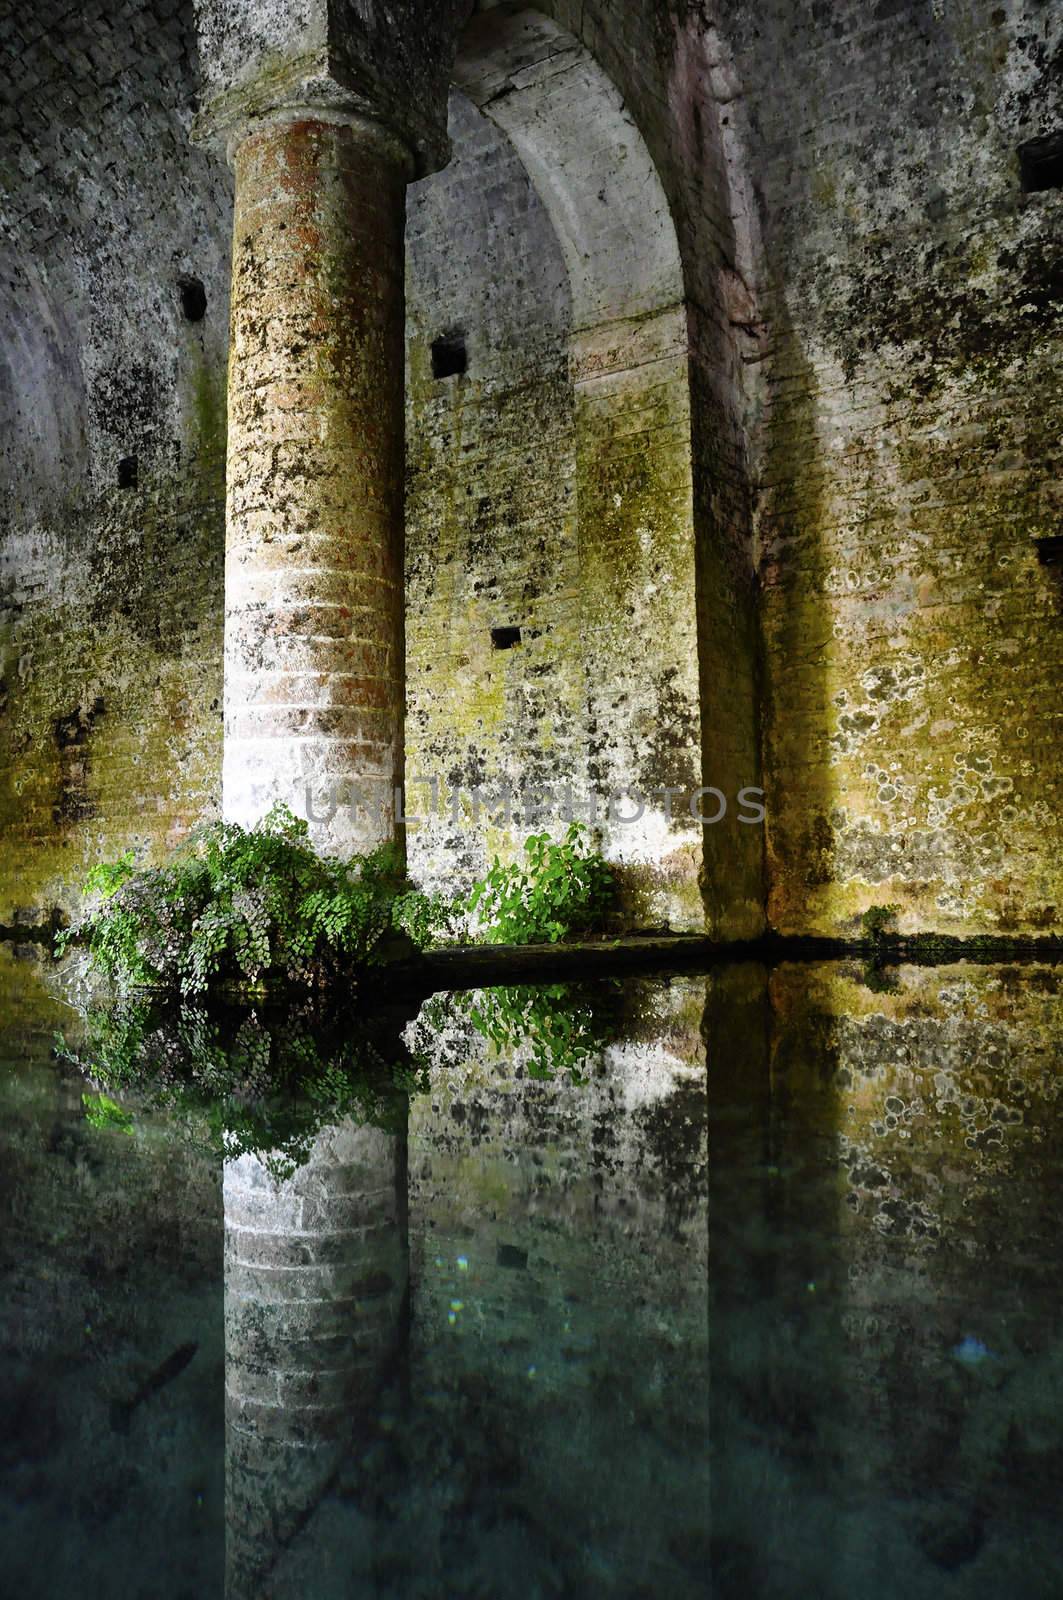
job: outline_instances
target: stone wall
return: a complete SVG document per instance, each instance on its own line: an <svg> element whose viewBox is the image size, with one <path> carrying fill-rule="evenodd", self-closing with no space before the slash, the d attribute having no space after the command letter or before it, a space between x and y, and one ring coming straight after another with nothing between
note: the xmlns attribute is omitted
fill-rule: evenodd
<svg viewBox="0 0 1063 1600"><path fill-rule="evenodd" d="M756 643L749 512L742 433L747 397L731 311L746 296L735 263L747 248L730 224L734 188L713 106L703 127L696 111L709 75L707 47L650 9L608 8L600 24L583 8L544 6L552 22L510 6L474 23L459 51L456 80L513 141L508 151L460 98L451 113L455 160L412 194L410 256L410 560L411 774L464 784L509 778L647 795L643 817L603 828L606 853L620 866L630 920L738 934L761 927L761 831L738 822L738 791L760 777L755 729ZM414 860L465 874L497 846L507 855L519 830L478 832L440 822L413 839ZM468 374L432 380L430 344L450 332L467 334ZM688 799L704 783L727 795L727 816L714 830L690 820ZM492 651L491 627L521 625L521 653ZM659 794L667 787L680 796L672 820Z"/></svg>
<svg viewBox="0 0 1063 1600"><path fill-rule="evenodd" d="M1058 570L1039 561L1037 540L1058 533L1060 410L1057 337L1063 212L1058 189L1024 193L1017 147L1060 126L1059 11L1036 1L950 0L796 6L721 2L718 14L737 61L740 96L728 112L751 127L749 148L764 220L763 316L771 333L759 475L772 925L786 931L847 931L867 905L897 903L902 927L1007 933L1058 930L1061 886L1059 680L1063 659Z"/></svg>
<svg viewBox="0 0 1063 1600"><path fill-rule="evenodd" d="M220 772L224 402L228 290L229 178L223 167L189 147L188 128L198 75L190 7L171 2L72 8L48 1L5 18L0 47L0 163L3 173L0 244L5 289L0 317L0 479L4 489L0 555L0 924L44 918L96 858L136 844L158 853L217 800Z"/></svg>
<svg viewBox="0 0 1063 1600"><path fill-rule="evenodd" d="M407 770L409 780L436 778L447 789L496 793L501 781L546 783L586 765L586 684L580 653L573 402L567 359L571 292L557 240L528 176L503 135L461 95L453 96L451 115L453 160L442 172L410 189L407 227ZM482 872L493 849L512 847L512 839L463 815L457 826L430 811L428 791L411 781L408 810L427 819L407 834L413 871L434 885ZM434 377L432 345L449 337L465 350L466 373ZM519 646L495 648L492 629L519 627Z"/></svg>
<svg viewBox="0 0 1063 1600"><path fill-rule="evenodd" d="M765 777L770 924L784 931L852 932L867 906L898 904L902 928L1037 933L1058 927L1060 587L1043 541L1057 534L1059 417L1052 323L1059 304L1059 188L1025 189L1017 149L1059 125L1057 18L1040 0L817 5L549 0L541 9L602 67L658 176L679 253L683 331L633 360L641 329L589 350L572 245L519 128L500 133L520 96L507 89L488 119L453 98L454 163L411 192L408 293L409 773L472 787L497 775L716 784L732 802L715 828L618 830L608 849L625 862L631 918L742 935L763 923L762 829L738 825L734 795ZM164 0L70 13L48 0L4 28L0 256L10 290L2 309L0 593L0 925L45 917L93 858L136 843L155 855L220 799L222 484L230 181L222 163L188 143L199 78L190 5ZM426 880L469 876L504 839L492 830L437 824L411 837L411 860ZM431 343L462 332L467 373L433 378ZM491 628L521 627L520 648L494 649Z"/></svg>

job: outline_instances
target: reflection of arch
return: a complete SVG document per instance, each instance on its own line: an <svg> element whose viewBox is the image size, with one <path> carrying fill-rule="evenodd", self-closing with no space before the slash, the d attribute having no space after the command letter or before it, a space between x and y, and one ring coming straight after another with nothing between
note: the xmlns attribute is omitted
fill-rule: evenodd
<svg viewBox="0 0 1063 1600"><path fill-rule="evenodd" d="M567 269L572 314L562 370L567 395L544 387L539 417L572 413L566 450L528 436L493 442L487 432L504 410L497 397L513 372L500 373L504 355L470 329L470 378L446 392L421 377L428 365L416 320L410 335L412 510L408 523L412 572L426 548L448 574L466 565L434 615L432 593L408 595L413 624L409 665L411 778L450 768L490 785L499 778L575 785L578 791L698 789L702 765L688 326L677 236L655 166L617 90L584 47L553 22L527 8L501 7L475 16L464 36L454 76L457 87L509 139L545 209ZM667 800L657 797L636 822L605 822L606 852L623 866L631 921L702 927L701 830L681 806L669 821ZM562 621L526 572L508 589L491 539L508 515L528 540L554 541L555 563L572 562L566 596L576 621ZM565 494L534 529L521 525L524 463L535 447L555 452L557 476L567 475ZM550 696L544 696L543 735L517 727L513 707L542 694L542 685L571 681L573 657L580 677L577 732L559 739ZM453 838L443 829L410 838L413 870L430 879L482 864L455 856ZM418 488L449 477L451 507L435 505L433 526L419 526ZM492 657L491 629L523 624L527 649ZM441 208L459 243L468 237L468 206ZM440 691L440 640L457 639L447 687ZM467 116L454 119L458 157ZM446 171L418 188L454 183ZM471 509L476 508L478 548L474 554ZM443 236L436 246L445 255L454 241ZM508 449L514 461L502 484ZM492 174L479 173L490 194Z"/></svg>

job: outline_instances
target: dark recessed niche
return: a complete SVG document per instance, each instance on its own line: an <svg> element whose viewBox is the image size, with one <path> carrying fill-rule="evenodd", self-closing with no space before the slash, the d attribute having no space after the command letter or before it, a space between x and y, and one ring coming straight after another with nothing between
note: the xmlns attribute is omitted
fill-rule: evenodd
<svg viewBox="0 0 1063 1600"><path fill-rule="evenodd" d="M433 341L431 348L432 370L434 379L444 379L466 374L468 367L468 358L465 337L462 333L454 332L440 337Z"/></svg>
<svg viewBox="0 0 1063 1600"><path fill-rule="evenodd" d="M192 322L198 322L204 318L207 305L206 293L203 283L193 276L181 275L177 281L183 314L186 319Z"/></svg>
<svg viewBox="0 0 1063 1600"><path fill-rule="evenodd" d="M1042 537L1035 540L1038 559L1042 565L1063 567L1063 535L1056 535Z"/></svg>
<svg viewBox="0 0 1063 1600"><path fill-rule="evenodd" d="M117 480L119 489L132 489L137 487L138 479L138 459L136 455L132 455L119 460Z"/></svg>
<svg viewBox="0 0 1063 1600"><path fill-rule="evenodd" d="M497 650L507 650L521 644L521 628L512 626L491 628L491 639L493 648Z"/></svg>
<svg viewBox="0 0 1063 1600"><path fill-rule="evenodd" d="M1063 130L1057 130L1038 138L1027 141L1017 148L1023 189L1027 193L1044 191L1063 187Z"/></svg>

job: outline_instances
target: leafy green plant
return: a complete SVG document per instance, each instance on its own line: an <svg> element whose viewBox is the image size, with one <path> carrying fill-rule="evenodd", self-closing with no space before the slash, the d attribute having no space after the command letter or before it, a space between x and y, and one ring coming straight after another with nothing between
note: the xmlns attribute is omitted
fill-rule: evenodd
<svg viewBox="0 0 1063 1600"><path fill-rule="evenodd" d="M864 935L873 941L880 941L889 930L889 926L894 920L900 908L895 904L873 905L865 910L860 919Z"/></svg>
<svg viewBox="0 0 1063 1600"><path fill-rule="evenodd" d="M463 994L460 998L475 1028L500 1050L528 1048L527 1067L529 1077L550 1081L563 1072L574 1085L587 1082L586 1070L593 1058L600 1054L612 1035L607 1019L591 996L562 983L551 985L498 987Z"/></svg>
<svg viewBox="0 0 1063 1600"><path fill-rule="evenodd" d="M524 944L538 942L555 942L599 927L615 898L616 882L607 861L589 845L586 827L573 821L561 841L553 841L547 833L529 836L524 845L525 863L501 864L496 856L488 873L474 885L465 909L478 920L481 936L488 943Z"/></svg>
<svg viewBox="0 0 1063 1600"><path fill-rule="evenodd" d="M524 1069L532 1079L551 1080L565 1074L574 1085L586 1084L592 1062L618 1034L621 987L619 979L603 983L527 985L438 993L427 1000L405 1034L413 1057L425 1073L458 1071L467 1058L468 1042L467 1022L501 1053L522 1053Z"/></svg>
<svg viewBox="0 0 1063 1600"><path fill-rule="evenodd" d="M250 987L279 981L316 988L349 979L357 968L379 964L411 947L422 948L447 923L451 909L440 897L426 897L409 883L396 848L388 845L348 862L318 856L309 841L308 824L278 804L255 828L215 822L197 829L165 865L136 871L132 852L92 870L84 887L98 902L79 925L58 934L58 951L77 935L88 944L93 964L123 990L150 986L194 996L228 986Z"/></svg>
<svg viewBox="0 0 1063 1600"><path fill-rule="evenodd" d="M100 1130L112 1129L129 1135L133 1133L133 1117L113 1099L104 1093L94 1095L82 1094L82 1104L85 1110L85 1117L90 1126Z"/></svg>

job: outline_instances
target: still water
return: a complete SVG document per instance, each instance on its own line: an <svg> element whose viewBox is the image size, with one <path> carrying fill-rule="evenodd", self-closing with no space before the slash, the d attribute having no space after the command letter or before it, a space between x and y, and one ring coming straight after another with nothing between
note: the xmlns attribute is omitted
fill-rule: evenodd
<svg viewBox="0 0 1063 1600"><path fill-rule="evenodd" d="M0 945L0 1590L24 1597L317 1600L339 1597L753 1597L866 1600L1063 1595L1063 1311L1061 1305L1063 1018L1055 969L966 965L872 973L854 964L755 966L586 986L435 997L338 1039L289 1017L277 1034L264 1019L145 1018L87 1037L33 950ZM268 1105L263 1084L280 1060L301 1062L301 1090Z"/></svg>

